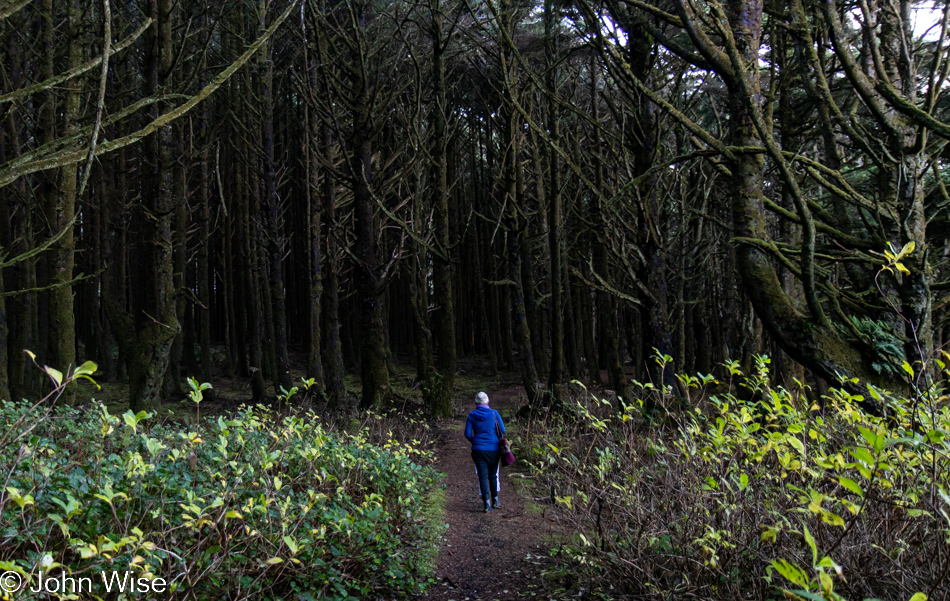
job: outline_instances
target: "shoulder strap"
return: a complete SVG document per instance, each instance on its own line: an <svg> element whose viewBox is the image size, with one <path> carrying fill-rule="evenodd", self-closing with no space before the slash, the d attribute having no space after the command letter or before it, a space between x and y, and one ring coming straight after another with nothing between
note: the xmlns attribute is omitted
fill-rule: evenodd
<svg viewBox="0 0 950 601"><path fill-rule="evenodd" d="M498 412L494 410L493 410L495 422L495 425L496 435L500 442L500 439L501 441L503 435L502 434L500 426L498 422Z"/></svg>

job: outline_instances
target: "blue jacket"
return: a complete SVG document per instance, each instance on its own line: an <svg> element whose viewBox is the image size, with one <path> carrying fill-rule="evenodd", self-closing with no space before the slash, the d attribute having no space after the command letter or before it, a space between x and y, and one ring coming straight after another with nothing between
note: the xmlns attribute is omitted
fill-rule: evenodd
<svg viewBox="0 0 950 601"><path fill-rule="evenodd" d="M496 433L495 421L496 417L503 436L505 432L505 427L500 415L486 405L480 405L471 412L467 419L465 430L465 436L472 444L472 450L489 451L498 451L500 442Z"/></svg>

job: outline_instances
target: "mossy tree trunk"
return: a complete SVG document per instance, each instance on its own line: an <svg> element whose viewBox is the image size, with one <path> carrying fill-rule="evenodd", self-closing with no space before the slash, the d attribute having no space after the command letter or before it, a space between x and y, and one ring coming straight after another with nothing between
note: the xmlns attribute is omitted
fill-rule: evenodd
<svg viewBox="0 0 950 601"><path fill-rule="evenodd" d="M642 359L648 366L651 381L668 386L675 386L674 367L683 368L682 364L668 363L661 373L653 359L654 354L674 356L670 320L670 289L667 253L664 237L669 229L662 213L664 199L659 197L659 177L650 171L657 158L659 132L655 106L647 97L640 95L634 100L633 113L630 123L631 132L626 137L633 165L633 176L641 179L636 192L638 246L643 257L638 270L639 279L646 283L647 293L641 295L641 322L643 326L641 345ZM636 19L626 24L630 35L624 50L633 75L643 82L650 82L655 59L655 44L649 31Z"/></svg>
<svg viewBox="0 0 950 601"><path fill-rule="evenodd" d="M416 377L422 390L423 402L433 411L437 404L433 397L438 393L434 389L433 375L435 371L433 353L433 334L430 326L429 309L429 283L427 277L429 270L428 252L422 244L414 242L415 252L409 270L409 285L414 328L414 345L416 364ZM422 196L426 178L422 163L419 163L414 175L416 194ZM414 224L425 224L424 203L417 203L414 208ZM425 235L422 227L417 227L416 234L421 237Z"/></svg>
<svg viewBox="0 0 950 601"><path fill-rule="evenodd" d="M616 395L626 403L633 403L633 392L621 361L619 349L618 309L616 299L608 292L598 289L595 295L595 303L597 318L597 327L601 344L602 355L598 364L603 364L607 372L609 385ZM609 278L611 270L606 243L604 237L609 228L606 215L599 196L595 195L592 200L590 214L593 222L599 225L593 235L592 268L603 278ZM598 190L605 190L604 165L600 128L594 127L593 138L595 150L593 157L594 167L594 183ZM595 123L600 121L600 94L596 71L592 71L591 83L592 113Z"/></svg>
<svg viewBox="0 0 950 601"><path fill-rule="evenodd" d="M147 137L143 145L143 190L145 260L142 305L136 309L134 340L132 352L129 357L130 405L133 411L158 409L161 405L163 380L168 369L172 343L180 328L177 318L173 236L174 198L170 154L174 147L172 126L166 125ZM172 0L159 0L149 4L150 16L155 23L146 33L145 81L148 93L153 95L164 93L169 85L173 62L172 33ZM150 112L153 119L159 115L157 107Z"/></svg>
<svg viewBox="0 0 950 601"><path fill-rule="evenodd" d="M352 152L350 163L354 180L355 228L355 253L357 261L356 285L360 317L360 360L362 391L360 408L383 407L391 395L390 377L386 359L382 290L376 244L376 228L374 224L375 203L371 186L372 169L371 156L369 91L365 86L365 79L355 82L359 86L352 112L353 123Z"/></svg>
<svg viewBox="0 0 950 601"><path fill-rule="evenodd" d="M322 184L323 204L327 232L326 237L326 256L323 289L323 314L325 338L323 356L326 378L326 392L331 406L336 404L346 393L344 378L345 374L340 330L339 273L338 243L339 229L336 216L336 184L331 170L327 170ZM323 137L322 152L326 161L332 163L336 155L333 151L332 140L329 126L325 121L322 125Z"/></svg>
<svg viewBox="0 0 950 601"><path fill-rule="evenodd" d="M53 288L48 292L49 304L48 350L47 363L64 372L76 366L76 327L73 297L73 287L70 283L73 279L75 240L72 224L76 211L78 183L76 165L66 165L54 173L54 193L47 197L46 218L51 234L69 229L53 247L48 257L49 283ZM82 20L83 10L79 0L70 0L67 6L68 59L70 68L78 66L83 60ZM75 133L82 98L81 87L74 83L66 92L63 110L63 127L67 135ZM59 398L59 403L72 404L75 400L75 389L70 385Z"/></svg>

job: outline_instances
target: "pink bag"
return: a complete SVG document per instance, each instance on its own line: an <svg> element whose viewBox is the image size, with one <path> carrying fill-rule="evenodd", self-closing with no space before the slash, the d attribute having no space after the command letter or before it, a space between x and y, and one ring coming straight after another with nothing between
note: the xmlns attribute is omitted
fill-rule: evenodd
<svg viewBox="0 0 950 601"><path fill-rule="evenodd" d="M500 461L503 466L509 466L515 463L515 458L510 448L509 441L503 438L500 426L498 422L498 417L496 412L495 418L496 434L499 440Z"/></svg>
<svg viewBox="0 0 950 601"><path fill-rule="evenodd" d="M501 440L501 464L504 466L509 466L515 463L515 458L510 448L509 442L506 440Z"/></svg>

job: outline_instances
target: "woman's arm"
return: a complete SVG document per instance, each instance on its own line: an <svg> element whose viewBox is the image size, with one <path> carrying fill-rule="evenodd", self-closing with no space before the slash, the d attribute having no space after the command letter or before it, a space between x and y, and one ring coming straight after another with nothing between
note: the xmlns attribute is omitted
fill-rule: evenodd
<svg viewBox="0 0 950 601"><path fill-rule="evenodd" d="M465 431L464 434L466 438L469 442L473 442L473 437L472 424L470 416L466 421Z"/></svg>

